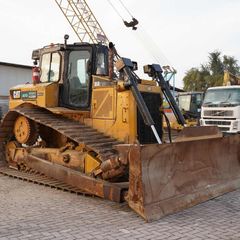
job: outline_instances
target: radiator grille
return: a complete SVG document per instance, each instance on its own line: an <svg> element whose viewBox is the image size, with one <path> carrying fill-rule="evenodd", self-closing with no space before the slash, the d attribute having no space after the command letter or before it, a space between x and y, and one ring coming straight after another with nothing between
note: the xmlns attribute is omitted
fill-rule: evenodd
<svg viewBox="0 0 240 240"><path fill-rule="evenodd" d="M162 137L162 115L160 114L161 98L160 94L143 92L141 93L146 104L152 117L155 124L156 129L161 139ZM137 127L138 139L141 144L144 144L157 143L155 137L152 132L151 128L145 124L139 110L137 112Z"/></svg>
<svg viewBox="0 0 240 240"><path fill-rule="evenodd" d="M205 110L204 112L204 116L223 116L232 117L233 115L233 111L231 110Z"/></svg>
<svg viewBox="0 0 240 240"><path fill-rule="evenodd" d="M223 121L217 121L213 120L215 121L211 120L212 121L209 120L204 122L209 125L231 125L231 122Z"/></svg>

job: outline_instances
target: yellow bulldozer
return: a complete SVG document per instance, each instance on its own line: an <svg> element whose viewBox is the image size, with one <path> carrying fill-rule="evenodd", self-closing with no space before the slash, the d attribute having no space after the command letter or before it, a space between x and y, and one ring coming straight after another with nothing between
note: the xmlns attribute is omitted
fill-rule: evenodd
<svg viewBox="0 0 240 240"><path fill-rule="evenodd" d="M112 43L107 46L101 43L82 43L68 44L66 35L65 42L61 44L53 44L33 51L32 57L35 63L33 70L33 83L28 83L10 88L10 109L3 119L0 126L1 168L8 166L19 171L36 172L40 173L67 184L71 187L96 196L118 202L127 201L130 207L145 219L151 221L194 205L233 190L240 188L240 135L223 137L221 132L215 127L200 127L184 128L178 137L171 143L165 141L162 123L162 103L163 95L167 98L179 122L184 125L184 119L173 98L164 80L160 65L154 64L144 66L144 72L150 76L153 80L143 80L136 75L136 63L127 58L119 57Z"/></svg>

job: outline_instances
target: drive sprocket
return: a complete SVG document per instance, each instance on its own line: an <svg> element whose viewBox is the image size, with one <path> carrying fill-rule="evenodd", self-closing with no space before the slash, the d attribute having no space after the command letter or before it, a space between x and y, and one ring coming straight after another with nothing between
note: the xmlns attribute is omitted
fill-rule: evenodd
<svg viewBox="0 0 240 240"><path fill-rule="evenodd" d="M36 123L24 116L18 116L14 124L14 134L16 139L19 143L29 145L29 146L34 144L37 140L38 136L38 133Z"/></svg>

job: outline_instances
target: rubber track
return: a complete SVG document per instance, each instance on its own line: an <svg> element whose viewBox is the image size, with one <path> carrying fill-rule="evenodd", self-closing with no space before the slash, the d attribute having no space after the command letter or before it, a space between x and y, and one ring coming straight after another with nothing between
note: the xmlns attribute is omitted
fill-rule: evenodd
<svg viewBox="0 0 240 240"><path fill-rule="evenodd" d="M94 129L86 125L76 121L72 120L61 115L55 114L43 108L33 107L35 108L17 108L8 112L4 118L0 126L0 153L3 148L4 144L12 133L13 127L16 117L20 114L38 123L46 126L53 129L67 137L72 140L78 144L84 144L88 150L96 152L100 157L101 160L103 161L117 154L113 147L113 146L122 143L115 139L105 135Z"/></svg>
<svg viewBox="0 0 240 240"><path fill-rule="evenodd" d="M42 174L29 171L30 172L25 172L12 169L8 167L0 167L0 174L7 176L25 181L31 182L37 184L42 185L60 190L66 191L67 192L74 193L79 195L94 196L84 191L66 184L64 182L58 181L52 178L50 178Z"/></svg>

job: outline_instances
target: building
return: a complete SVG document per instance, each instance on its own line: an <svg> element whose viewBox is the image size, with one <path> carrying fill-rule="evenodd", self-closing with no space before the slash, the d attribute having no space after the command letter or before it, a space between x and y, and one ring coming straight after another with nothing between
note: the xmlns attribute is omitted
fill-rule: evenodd
<svg viewBox="0 0 240 240"><path fill-rule="evenodd" d="M19 84L23 84L29 82L29 84L32 80L32 67L30 66L23 65L10 63L2 62L0 62L0 97L9 95L9 90L11 87Z"/></svg>
<svg viewBox="0 0 240 240"><path fill-rule="evenodd" d="M24 65L9 63L4 62L0 62L0 119L2 114L6 113L8 109L8 105L9 89L14 86L19 84L23 84L29 82L29 84L32 80L32 68L33 67Z"/></svg>

